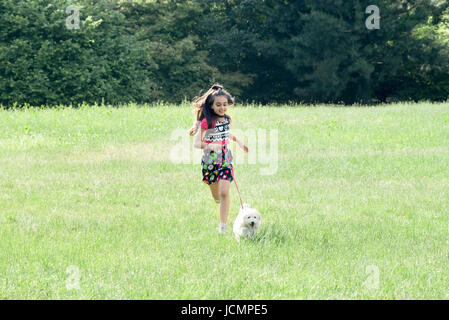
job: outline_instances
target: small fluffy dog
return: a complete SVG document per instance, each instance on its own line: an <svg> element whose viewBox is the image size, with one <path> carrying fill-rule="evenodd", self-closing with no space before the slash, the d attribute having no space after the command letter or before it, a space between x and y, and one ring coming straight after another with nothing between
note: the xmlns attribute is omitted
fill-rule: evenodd
<svg viewBox="0 0 449 320"><path fill-rule="evenodd" d="M255 208L251 208L249 204L243 204L243 208L240 208L239 213L234 222L233 229L235 236L237 241L240 242L240 238L243 237L254 238L255 234L261 223L261 216L259 212Z"/></svg>

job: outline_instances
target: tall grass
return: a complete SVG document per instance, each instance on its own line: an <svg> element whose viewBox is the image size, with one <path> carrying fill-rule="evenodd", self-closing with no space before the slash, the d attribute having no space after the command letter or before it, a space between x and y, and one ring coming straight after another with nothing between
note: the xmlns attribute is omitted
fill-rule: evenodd
<svg viewBox="0 0 449 320"><path fill-rule="evenodd" d="M176 129L187 131L193 121L191 111L185 106L146 106L61 108L0 111L0 299L380 299L448 299L449 266L449 104L420 103L387 105L378 107L290 106L237 106L231 108L232 130L278 129L278 171L271 175L260 175L261 164L242 163L235 166L236 178L244 201L253 205L262 213L263 223L256 239L237 244L230 230L224 237L217 233L219 211L206 185L201 182L201 170L197 156L191 164L174 163L170 156L176 146L170 135ZM240 202L232 184L230 225L237 214ZM188 153L175 149L182 158Z"/></svg>

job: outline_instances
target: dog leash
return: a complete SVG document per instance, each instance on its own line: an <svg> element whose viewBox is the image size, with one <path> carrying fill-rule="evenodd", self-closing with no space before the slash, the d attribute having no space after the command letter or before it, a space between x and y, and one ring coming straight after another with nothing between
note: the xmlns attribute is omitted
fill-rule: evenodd
<svg viewBox="0 0 449 320"><path fill-rule="evenodd" d="M243 210L243 204L241 196L236 182L233 172L233 168L232 167L231 173L234 180L235 185L240 199L241 207Z"/></svg>
<svg viewBox="0 0 449 320"><path fill-rule="evenodd" d="M232 167L231 172L231 176L232 176L238 193L241 205L242 210L243 208L243 202L238 188L234 174L234 167ZM224 155L226 158L226 144L223 149L225 151Z"/></svg>

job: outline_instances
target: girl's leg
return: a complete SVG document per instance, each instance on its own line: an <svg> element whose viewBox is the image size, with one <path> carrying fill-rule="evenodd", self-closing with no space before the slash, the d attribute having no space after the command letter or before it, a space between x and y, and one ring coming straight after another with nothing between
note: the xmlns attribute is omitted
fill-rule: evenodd
<svg viewBox="0 0 449 320"><path fill-rule="evenodd" d="M216 200L220 200L219 193L219 185L218 181L215 182L209 185L210 187L211 192L214 199Z"/></svg>
<svg viewBox="0 0 449 320"><path fill-rule="evenodd" d="M218 187L219 196L220 202L220 222L222 223L226 223L228 218L230 206L230 191L229 193L230 185L230 181L226 180L219 180Z"/></svg>

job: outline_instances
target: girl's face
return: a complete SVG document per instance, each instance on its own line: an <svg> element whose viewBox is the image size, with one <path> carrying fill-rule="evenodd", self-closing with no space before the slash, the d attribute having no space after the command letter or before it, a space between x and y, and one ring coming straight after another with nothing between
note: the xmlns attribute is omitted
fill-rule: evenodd
<svg viewBox="0 0 449 320"><path fill-rule="evenodd" d="M216 96L213 103L212 108L216 114L223 117L229 107L227 98L224 96Z"/></svg>

